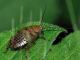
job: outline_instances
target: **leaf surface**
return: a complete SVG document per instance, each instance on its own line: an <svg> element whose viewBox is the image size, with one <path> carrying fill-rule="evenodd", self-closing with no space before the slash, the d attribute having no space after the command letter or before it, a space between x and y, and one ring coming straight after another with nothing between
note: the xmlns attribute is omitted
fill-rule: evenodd
<svg viewBox="0 0 80 60"><path fill-rule="evenodd" d="M63 39L62 42L57 45L51 47L51 51L49 51L49 53L47 55L45 60L80 60L80 31L75 31L77 32L72 33Z"/></svg>
<svg viewBox="0 0 80 60"><path fill-rule="evenodd" d="M31 50L26 51L28 50L23 49L19 51L14 51L8 50L7 53L2 53L4 52L9 40L10 40L11 36L11 30L9 31L0 33L0 60L27 60L25 59L30 60L40 60L41 58L41 60L45 58L47 53L51 46L53 42L56 38L61 32L66 31L66 30L58 26L45 23L44 24L43 22L42 27L44 27L43 32L44 30L44 37L47 39L45 40L41 38L38 38L37 42L36 40L35 43L30 49ZM30 25L31 24L24 24L23 27L28 26L34 25L38 25L40 24L36 22ZM17 29L19 29L18 26Z"/></svg>

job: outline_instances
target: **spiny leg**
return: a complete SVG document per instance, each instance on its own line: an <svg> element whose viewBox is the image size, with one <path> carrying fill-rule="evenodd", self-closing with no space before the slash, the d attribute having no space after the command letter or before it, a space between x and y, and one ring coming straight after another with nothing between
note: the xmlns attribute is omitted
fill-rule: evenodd
<svg viewBox="0 0 80 60"><path fill-rule="evenodd" d="M19 52L18 56L19 55L18 59L19 57L19 60L23 60L23 54L22 56L23 50L21 47L19 51L18 49L18 54Z"/></svg>
<svg viewBox="0 0 80 60"><path fill-rule="evenodd" d="M30 11L30 16L29 20L30 19L29 23L31 26L32 22L32 11Z"/></svg>
<svg viewBox="0 0 80 60"><path fill-rule="evenodd" d="M15 22L14 18L12 18L11 23L11 38L10 39L12 39L15 33L16 33ZM11 40L10 41L8 43L7 50L8 50L10 46Z"/></svg>
<svg viewBox="0 0 80 60"><path fill-rule="evenodd" d="M22 28L23 16L23 6L21 6L20 9L20 28Z"/></svg>
<svg viewBox="0 0 80 60"><path fill-rule="evenodd" d="M25 48L26 55L26 59L29 60L30 60L30 50L29 50L33 45L34 44L30 42L30 44L29 42Z"/></svg>
<svg viewBox="0 0 80 60"><path fill-rule="evenodd" d="M12 18L11 23L11 36L9 37L12 37L16 31L14 30L16 30L15 27L15 22L14 18ZM8 44L7 42L6 50L3 52L6 53L10 47L10 44L11 40L9 40Z"/></svg>
<svg viewBox="0 0 80 60"><path fill-rule="evenodd" d="M40 17L39 22L40 26L43 18L42 17L42 9L40 9Z"/></svg>
<svg viewBox="0 0 80 60"><path fill-rule="evenodd" d="M15 21L13 17L12 19L11 24L11 38L13 36L16 31L15 25Z"/></svg>
<svg viewBox="0 0 80 60"><path fill-rule="evenodd" d="M11 38L12 40L12 38L16 32L15 23L15 22L14 18L12 18L11 23ZM10 46L11 41L11 39L8 43L7 47L7 51L8 50Z"/></svg>
<svg viewBox="0 0 80 60"><path fill-rule="evenodd" d="M39 38L44 39L42 40L46 40L45 36L44 35L44 31L41 31L39 34Z"/></svg>
<svg viewBox="0 0 80 60"><path fill-rule="evenodd" d="M30 52L28 50L27 52L25 48L26 56L25 55L26 59L26 60L30 60Z"/></svg>
<svg viewBox="0 0 80 60"><path fill-rule="evenodd" d="M3 53L7 53L8 49L9 51L10 45L10 41L9 41L6 46L5 51L4 49Z"/></svg>

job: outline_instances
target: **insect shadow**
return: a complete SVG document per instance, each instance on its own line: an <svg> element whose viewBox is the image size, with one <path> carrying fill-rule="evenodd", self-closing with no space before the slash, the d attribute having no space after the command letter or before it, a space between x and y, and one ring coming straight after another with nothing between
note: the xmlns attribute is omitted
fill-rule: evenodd
<svg viewBox="0 0 80 60"><path fill-rule="evenodd" d="M62 40L62 39L68 35L72 32L73 32L73 29L67 29L67 32L62 32L58 35L53 43L53 45L55 45L59 44Z"/></svg>

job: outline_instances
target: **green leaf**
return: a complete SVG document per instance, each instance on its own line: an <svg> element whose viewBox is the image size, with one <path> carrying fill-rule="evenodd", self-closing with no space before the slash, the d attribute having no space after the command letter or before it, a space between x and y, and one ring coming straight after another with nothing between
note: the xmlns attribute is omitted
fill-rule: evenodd
<svg viewBox="0 0 80 60"><path fill-rule="evenodd" d="M11 34L11 30L9 31L4 32L0 33L0 60L24 60L28 59L33 60L37 60L44 59L45 58L47 53L51 46L53 42L56 38L61 32L66 31L66 30L55 25L44 23L40 25L45 28L43 29L44 33L44 37L46 38L46 40L39 38L38 39L36 42L36 44L31 47L30 50L26 50L25 52L25 49L23 49L19 51L14 51L8 50L7 53L2 53L5 51L6 45L7 45L9 40L10 40ZM28 26L35 25L39 25L39 23L38 22L34 22L31 24L28 23L23 25L23 27ZM17 29L19 29L18 26Z"/></svg>
<svg viewBox="0 0 80 60"><path fill-rule="evenodd" d="M75 31L77 32L72 33L62 40L62 42L57 45L51 47L51 51L49 51L48 55L47 55L45 60L80 60L80 31Z"/></svg>

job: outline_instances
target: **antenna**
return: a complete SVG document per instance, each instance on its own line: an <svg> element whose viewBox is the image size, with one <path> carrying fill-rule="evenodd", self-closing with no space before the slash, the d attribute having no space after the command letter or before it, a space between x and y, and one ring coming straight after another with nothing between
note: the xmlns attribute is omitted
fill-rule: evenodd
<svg viewBox="0 0 80 60"><path fill-rule="evenodd" d="M32 11L30 11L30 21L29 23L31 26L32 22Z"/></svg>
<svg viewBox="0 0 80 60"><path fill-rule="evenodd" d="M44 10L43 13L41 8L40 11L40 22L39 23L41 24L46 11L46 6Z"/></svg>
<svg viewBox="0 0 80 60"><path fill-rule="evenodd" d="M21 28L23 20L23 6L21 6L20 9L20 28Z"/></svg>

